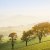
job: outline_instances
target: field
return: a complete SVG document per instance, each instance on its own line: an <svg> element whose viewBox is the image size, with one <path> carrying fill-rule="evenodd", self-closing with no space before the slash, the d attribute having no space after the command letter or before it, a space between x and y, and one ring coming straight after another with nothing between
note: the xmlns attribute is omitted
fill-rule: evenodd
<svg viewBox="0 0 50 50"><path fill-rule="evenodd" d="M25 46L25 42L23 42L20 40L21 41L17 40L19 41L16 40L14 47L14 50L50 50L50 36L46 37L43 37L42 39L42 43L40 43L38 42L38 38L34 39L32 39L32 40L28 42L28 46ZM1 43L0 44L0 50L11 50L11 41L7 41L9 42Z"/></svg>

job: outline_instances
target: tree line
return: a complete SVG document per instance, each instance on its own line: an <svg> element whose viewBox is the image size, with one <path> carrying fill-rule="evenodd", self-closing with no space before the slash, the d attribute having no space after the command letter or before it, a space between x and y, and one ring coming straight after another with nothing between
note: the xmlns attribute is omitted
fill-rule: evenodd
<svg viewBox="0 0 50 50"><path fill-rule="evenodd" d="M32 38L36 39L34 38L38 37L39 41L40 44L43 36L44 36L44 37L48 35L49 33L50 35L50 23L48 22L42 22L44 23L40 23L33 26L32 29L31 29L27 31L25 31L24 29L23 34L21 38L21 40L27 42L25 43L27 47L27 45L28 41L32 39ZM9 34L10 40L11 40L12 50L14 49L14 42L17 38L17 33L13 32ZM2 39L3 35L0 35L0 41Z"/></svg>

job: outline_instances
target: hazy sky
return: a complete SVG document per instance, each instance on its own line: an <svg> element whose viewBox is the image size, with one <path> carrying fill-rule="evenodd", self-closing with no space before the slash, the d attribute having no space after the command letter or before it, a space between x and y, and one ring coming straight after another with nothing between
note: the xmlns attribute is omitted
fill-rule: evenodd
<svg viewBox="0 0 50 50"><path fill-rule="evenodd" d="M36 24L35 23L49 21L50 23L50 0L0 0L0 26L14 26L23 25L34 24L32 23Z"/></svg>

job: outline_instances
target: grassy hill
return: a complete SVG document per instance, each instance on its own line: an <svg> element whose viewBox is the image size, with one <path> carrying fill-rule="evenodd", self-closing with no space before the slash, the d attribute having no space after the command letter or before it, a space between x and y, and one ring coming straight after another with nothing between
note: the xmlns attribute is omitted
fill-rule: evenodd
<svg viewBox="0 0 50 50"><path fill-rule="evenodd" d="M26 47L15 49L18 50L50 50L50 41L46 41L48 42L44 42L39 44L31 45Z"/></svg>
<svg viewBox="0 0 50 50"><path fill-rule="evenodd" d="M48 37L43 37L42 39L42 43L40 43L38 42L38 38L32 40L28 42L28 46L25 46L25 42L23 42L20 40L21 41L16 41L14 46L14 50L50 50L50 36L46 36ZM0 43L0 50L11 50L11 41L9 41L5 43Z"/></svg>

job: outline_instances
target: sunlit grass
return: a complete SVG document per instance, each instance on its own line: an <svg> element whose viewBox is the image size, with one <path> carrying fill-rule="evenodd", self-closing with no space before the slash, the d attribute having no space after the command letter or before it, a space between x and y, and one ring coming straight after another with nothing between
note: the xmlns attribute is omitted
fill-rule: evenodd
<svg viewBox="0 0 50 50"><path fill-rule="evenodd" d="M4 36L2 39L2 42L5 43L9 41L9 37L8 36Z"/></svg>
<svg viewBox="0 0 50 50"><path fill-rule="evenodd" d="M22 42L21 40L16 40L15 42L14 49L17 50L39 50L47 48L50 48L50 41L49 41L46 40L50 40L50 36L46 36L48 37L44 37L42 38L42 42L43 43L39 43L38 38L34 39L30 41L28 41L28 46L26 48L25 43L26 42ZM11 50L11 40L9 41L7 40L8 38L3 39L6 41L2 41L5 43L0 44L0 50ZM46 41L48 42L43 42L44 41ZM39 44L36 44L37 43ZM33 46L33 44L34 44L34 45Z"/></svg>
<svg viewBox="0 0 50 50"><path fill-rule="evenodd" d="M25 47L17 49L15 50L42 50L48 48L50 48L50 42L48 41L49 42L44 42L39 44L33 45L32 45Z"/></svg>

